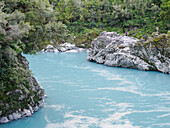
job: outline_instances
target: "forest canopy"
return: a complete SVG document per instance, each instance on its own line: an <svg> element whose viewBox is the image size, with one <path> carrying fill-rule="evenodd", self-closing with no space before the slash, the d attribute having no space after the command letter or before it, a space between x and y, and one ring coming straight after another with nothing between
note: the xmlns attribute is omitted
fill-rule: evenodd
<svg viewBox="0 0 170 128"><path fill-rule="evenodd" d="M128 31L130 36L133 36L141 39L146 32L150 37L152 33L156 31L162 33L167 33L170 27L170 0L49 0L49 3L53 6L53 10L54 10L56 14L57 20L65 24L73 35L75 35L78 37L73 41L79 44L84 42L88 46L89 42L91 42L100 32L105 31L114 31L123 34Z"/></svg>
<svg viewBox="0 0 170 128"><path fill-rule="evenodd" d="M78 46L83 42L87 48L90 44L90 43L100 32L105 31L115 31L119 33L124 34L127 30L130 35L138 38L142 38L144 34L150 35L154 32L157 31L161 33L165 33L169 30L170 24L170 0L0 0L1 2L0 6L3 13L11 14L16 11L23 13L24 17L24 21L30 26L29 34L20 41L26 46L24 50L26 53L42 49L46 44L50 43L50 41L57 45L58 44L66 42L68 39L71 42L77 43ZM77 36L74 40L70 40L70 36Z"/></svg>
<svg viewBox="0 0 170 128"><path fill-rule="evenodd" d="M68 26L69 30L76 32L83 32L84 29L88 28L90 29L95 28L102 29L110 31L117 31L121 33L126 29L129 31L134 29L134 28L138 29L142 29L141 32L145 33L151 33L156 30L154 28L158 27L160 32L167 32L170 26L170 1L168 0L50 0L50 2L57 13L57 20L62 22Z"/></svg>

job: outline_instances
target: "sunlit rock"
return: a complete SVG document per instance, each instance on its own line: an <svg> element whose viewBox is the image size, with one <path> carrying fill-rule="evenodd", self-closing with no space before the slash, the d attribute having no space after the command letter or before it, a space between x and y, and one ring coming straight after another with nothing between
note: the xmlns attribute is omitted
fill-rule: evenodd
<svg viewBox="0 0 170 128"><path fill-rule="evenodd" d="M55 46L55 47L51 45L48 45L44 50L43 48L42 52L52 52L56 53L61 52L68 52L72 53L85 51L86 50L82 48L78 48L75 44L67 43L63 43L65 44L60 44L60 46Z"/></svg>
<svg viewBox="0 0 170 128"><path fill-rule="evenodd" d="M103 32L92 42L91 47L90 51L89 49L87 60L92 61L110 66L132 68L142 70L152 70L159 71L165 73L170 73L170 58L161 54L160 52L155 49L142 46L144 44L140 44L138 39L131 37L121 35L114 32Z"/></svg>
<svg viewBox="0 0 170 128"><path fill-rule="evenodd" d="M0 119L0 123L5 123L9 122L8 118L7 117L3 117L1 118Z"/></svg>

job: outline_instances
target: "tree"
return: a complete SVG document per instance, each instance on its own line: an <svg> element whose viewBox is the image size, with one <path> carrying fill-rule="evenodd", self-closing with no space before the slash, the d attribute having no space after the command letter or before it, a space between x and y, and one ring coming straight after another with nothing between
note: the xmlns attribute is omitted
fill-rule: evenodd
<svg viewBox="0 0 170 128"><path fill-rule="evenodd" d="M25 47L25 44L21 41L23 38L28 36L30 28L31 28L29 24L24 22L25 18L25 15L22 13L18 11L16 11L11 14L7 14L2 12L0 14L1 19L0 20L0 46L3 50L4 49L8 47L12 48L17 53L21 53L21 51L23 51Z"/></svg>
<svg viewBox="0 0 170 128"><path fill-rule="evenodd" d="M160 18L159 20L163 21L163 28L162 29L168 30L170 26L170 1L168 0L162 0L162 3L160 7L161 7Z"/></svg>
<svg viewBox="0 0 170 128"><path fill-rule="evenodd" d="M53 43L55 45L59 46L59 44L65 43L69 38L69 34L66 25L65 25L60 22L56 23L57 22L50 22L45 26L46 28L45 27L47 35L47 36Z"/></svg>

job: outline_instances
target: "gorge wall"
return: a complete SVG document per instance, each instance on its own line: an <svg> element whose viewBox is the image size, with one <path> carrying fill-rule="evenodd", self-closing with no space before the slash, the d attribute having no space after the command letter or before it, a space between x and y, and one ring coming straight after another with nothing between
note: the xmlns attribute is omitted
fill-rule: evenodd
<svg viewBox="0 0 170 128"><path fill-rule="evenodd" d="M43 106L44 100L44 91L40 85L37 81L32 75L29 69L29 63L25 57L24 57L20 54L13 54L7 53L11 50L4 50L1 57L2 62L1 60L0 87L0 123L5 123L18 119L25 117L30 116L41 107ZM9 57L13 58L10 61Z"/></svg>

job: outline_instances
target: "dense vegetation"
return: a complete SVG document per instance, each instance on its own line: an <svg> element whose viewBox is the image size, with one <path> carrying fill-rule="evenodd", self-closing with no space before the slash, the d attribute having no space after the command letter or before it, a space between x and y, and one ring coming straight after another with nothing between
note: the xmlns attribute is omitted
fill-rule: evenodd
<svg viewBox="0 0 170 128"><path fill-rule="evenodd" d="M138 38L142 38L143 34L148 33L150 36L152 32L157 31L162 33L166 33L170 26L170 0L50 0L51 5L52 4L55 11L57 15L57 21L61 21L68 26L68 29L78 37L74 40L78 43L87 42L91 42L91 38L96 37L102 30L109 31L115 31L119 33L124 34L127 30L129 33L129 35L134 36Z"/></svg>
<svg viewBox="0 0 170 128"><path fill-rule="evenodd" d="M84 47L89 47L92 40L102 31L114 31L123 34L128 31L130 36L134 36L138 38L142 38L144 34L152 35L150 34L155 31L162 33L166 33L170 26L170 0L0 0L0 108L4 107L4 103L10 103L7 105L9 109L16 110L16 97L8 96L9 91L13 91L20 88L22 84L29 90L29 82L27 78L32 74L20 63L21 53L33 53L40 50L50 43L56 45L69 41L75 43L79 46ZM22 108L22 101L17 107ZM30 91L29 95L33 95ZM23 102L27 104L27 101Z"/></svg>
<svg viewBox="0 0 170 128"><path fill-rule="evenodd" d="M22 52L27 53L33 53L39 50L47 43L51 41L57 43L61 43L65 40L68 35L68 31L65 25L60 22L56 23L56 18L53 14L51 7L51 5L47 2L16 0L5 0L0 3L0 117L6 115L10 114L18 110L18 109L22 110L32 104L32 108L36 106L34 105L38 105L39 98L37 91L32 85L37 86L35 81L32 77L30 71L29 71L27 62L21 54Z"/></svg>
<svg viewBox="0 0 170 128"><path fill-rule="evenodd" d="M157 31L161 33L165 33L169 30L170 24L170 0L1 0L4 4L3 8L1 4L1 7L3 12L10 14L17 10L25 14L25 22L31 26L28 37L25 37L22 41L26 45L25 52L29 52L33 50L40 50L43 46L45 44L49 43L50 41L57 44L65 42L68 39L72 42L78 44L80 47L82 43L87 47L90 43L100 32L105 31L115 31L119 33L124 34L127 30L130 36L133 36L138 38L142 38L144 34L150 35L154 32ZM71 32L68 34L68 30ZM67 38L71 36L72 38Z"/></svg>

